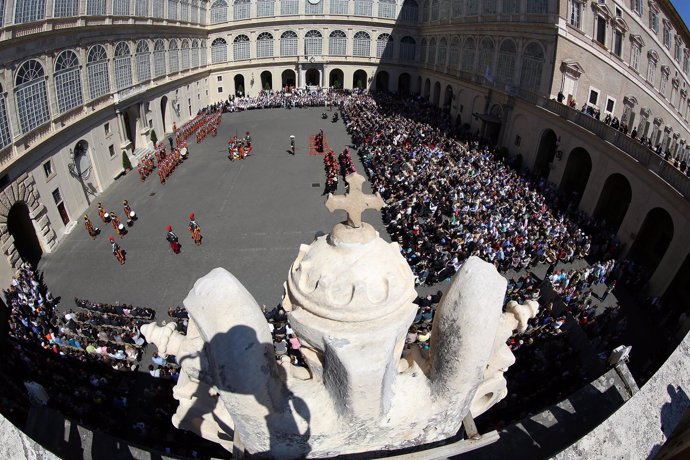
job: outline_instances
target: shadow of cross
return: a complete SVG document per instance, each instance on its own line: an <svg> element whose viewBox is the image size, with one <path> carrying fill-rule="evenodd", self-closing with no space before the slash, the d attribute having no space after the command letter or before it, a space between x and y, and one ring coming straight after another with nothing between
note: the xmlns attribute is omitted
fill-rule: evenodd
<svg viewBox="0 0 690 460"><path fill-rule="evenodd" d="M345 177L349 185L349 192L344 195L340 195L336 196L329 193L325 203L326 207L331 213L341 209L347 211L347 223L349 227L358 228L362 226L361 214L367 209L374 209L379 210L386 204L378 193L372 195L363 193L361 188L366 179L361 175L356 172Z"/></svg>

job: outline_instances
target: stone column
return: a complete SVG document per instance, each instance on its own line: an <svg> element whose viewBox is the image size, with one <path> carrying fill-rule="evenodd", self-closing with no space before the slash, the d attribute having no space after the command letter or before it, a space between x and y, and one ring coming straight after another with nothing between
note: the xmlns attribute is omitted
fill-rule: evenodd
<svg viewBox="0 0 690 460"><path fill-rule="evenodd" d="M125 144L129 142L129 139L127 138L126 131L124 116L120 110L116 110L116 114L118 121L120 138L121 140L121 144Z"/></svg>

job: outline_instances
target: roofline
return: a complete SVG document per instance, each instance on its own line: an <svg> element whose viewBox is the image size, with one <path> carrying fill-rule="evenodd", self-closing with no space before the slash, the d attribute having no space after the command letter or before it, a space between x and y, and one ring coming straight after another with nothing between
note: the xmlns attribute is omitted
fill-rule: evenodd
<svg viewBox="0 0 690 460"><path fill-rule="evenodd" d="M682 18L670 0L656 0L657 4L666 11L671 21L678 26L679 31L685 40L686 42L686 46L690 48L690 31L687 25Z"/></svg>

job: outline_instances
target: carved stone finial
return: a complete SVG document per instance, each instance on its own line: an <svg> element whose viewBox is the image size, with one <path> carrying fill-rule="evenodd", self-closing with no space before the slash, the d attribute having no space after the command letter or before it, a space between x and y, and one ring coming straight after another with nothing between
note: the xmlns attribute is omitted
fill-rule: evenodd
<svg viewBox="0 0 690 460"><path fill-rule="evenodd" d="M362 227L362 223L361 214L367 209L374 209L379 210L386 204L378 193L371 195L362 193L362 186L365 181L363 176L355 172L347 176L346 179L349 185L349 192L344 195L335 196L329 193L325 203L330 212L340 209L347 211L347 223L349 227L356 228Z"/></svg>

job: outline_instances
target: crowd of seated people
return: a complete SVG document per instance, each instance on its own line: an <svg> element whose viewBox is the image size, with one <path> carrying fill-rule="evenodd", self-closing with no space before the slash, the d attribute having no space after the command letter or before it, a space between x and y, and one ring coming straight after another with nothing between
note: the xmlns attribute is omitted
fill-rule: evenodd
<svg viewBox="0 0 690 460"><path fill-rule="evenodd" d="M468 256L475 255L494 263L500 271L525 269L545 259L564 262L586 254L586 248L591 245L590 239L567 214L552 207L533 181L517 172L504 162L496 159L494 150L480 145L478 141L466 142L446 134L452 132L447 114L428 106L380 98L374 102L372 98L363 97L345 105L343 111L348 130L360 152L373 189L379 192L386 202L382 215L391 238L400 244L404 255L421 283L432 284L450 278Z"/></svg>

